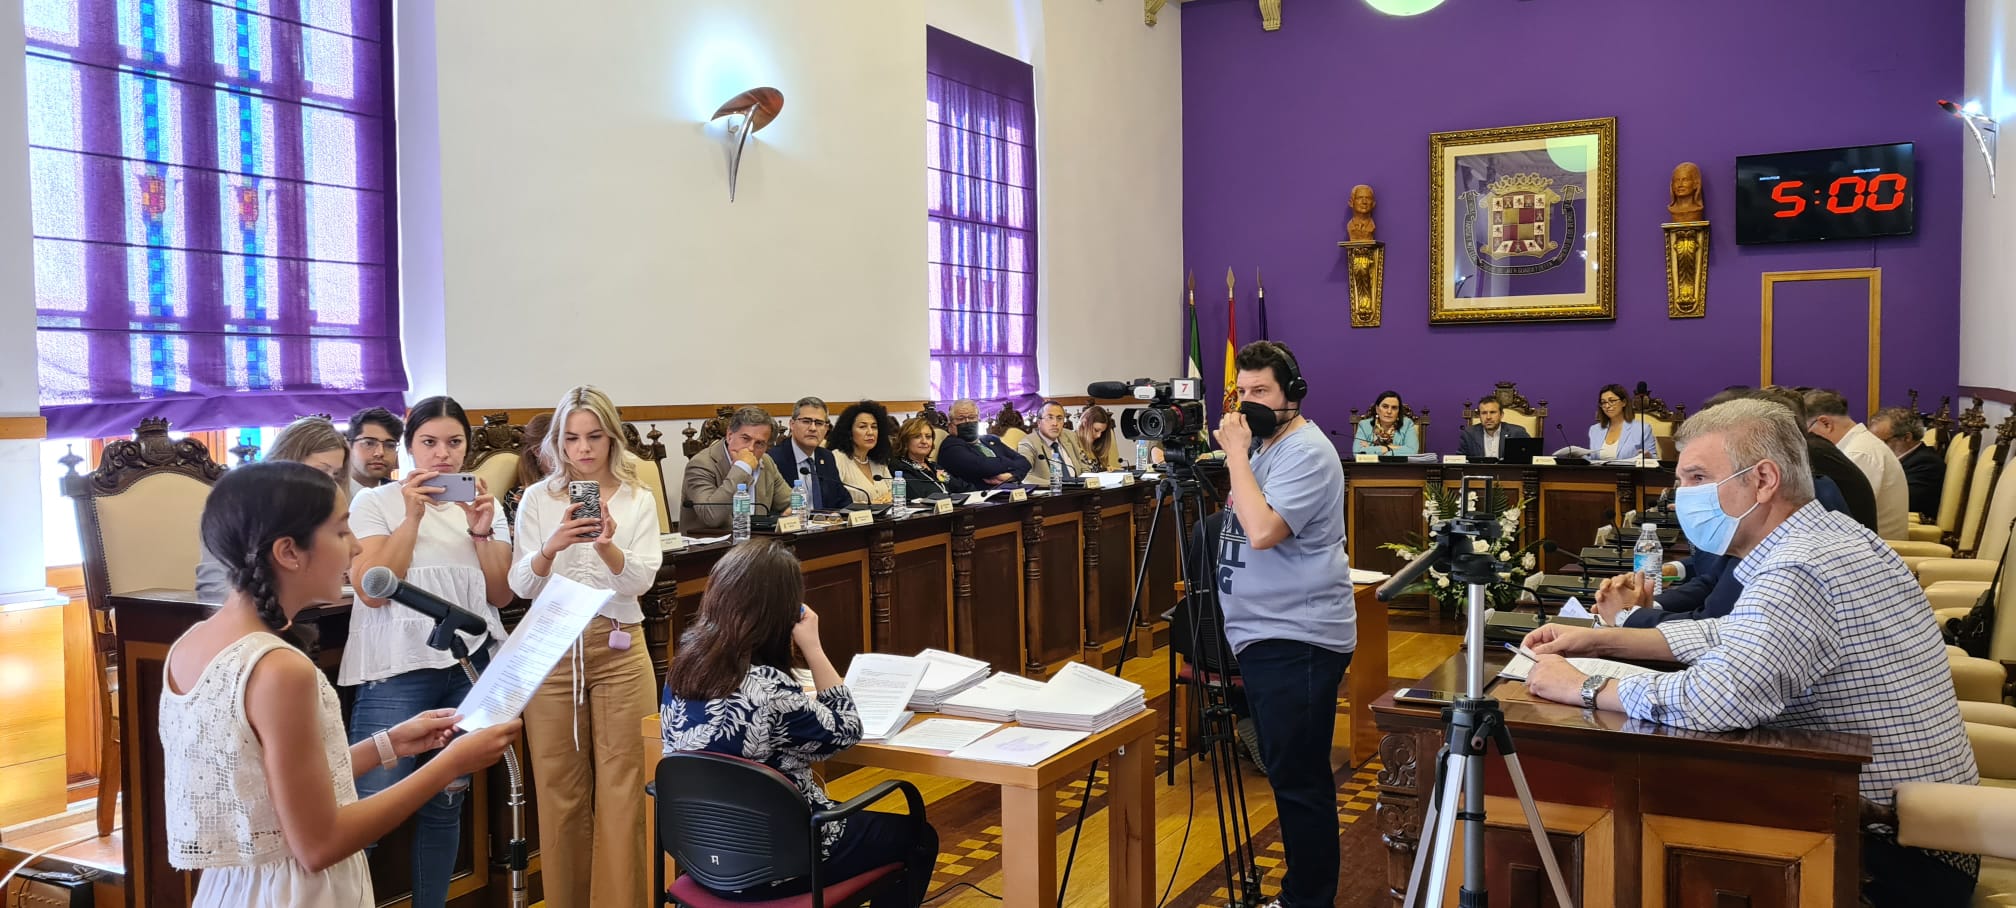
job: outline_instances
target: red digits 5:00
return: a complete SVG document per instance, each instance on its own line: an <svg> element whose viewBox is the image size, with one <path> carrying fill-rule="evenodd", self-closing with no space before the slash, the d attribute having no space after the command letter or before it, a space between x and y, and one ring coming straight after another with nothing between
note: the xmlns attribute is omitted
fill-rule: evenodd
<svg viewBox="0 0 2016 908"><path fill-rule="evenodd" d="M1907 177L1897 173L1884 173L1868 179L1852 174L1837 179L1828 186L1826 208L1830 213L1846 215L1865 208L1871 211L1888 211L1900 208L1906 199ZM1776 218L1795 218L1807 208L1807 201L1791 191L1804 185L1803 181L1787 180L1774 187L1771 194L1773 200L1790 207L1774 213ZM1887 201L1880 197L1886 185L1890 191Z"/></svg>

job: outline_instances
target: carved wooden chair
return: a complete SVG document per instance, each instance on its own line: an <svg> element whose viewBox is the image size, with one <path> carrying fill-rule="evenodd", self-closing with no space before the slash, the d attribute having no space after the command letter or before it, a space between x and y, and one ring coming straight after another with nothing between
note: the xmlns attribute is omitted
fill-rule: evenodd
<svg viewBox="0 0 2016 908"><path fill-rule="evenodd" d="M1004 402L1001 409L994 417L988 427L988 433L999 437L1002 443L1013 450L1027 434L1030 427L1025 417L1008 402Z"/></svg>
<svg viewBox="0 0 2016 908"><path fill-rule="evenodd" d="M949 435L949 415L944 411L939 410L934 401L925 401L919 416L933 427L934 443L931 456L935 462L944 441Z"/></svg>
<svg viewBox="0 0 2016 908"><path fill-rule="evenodd" d="M1410 420L1414 423L1417 443L1421 451L1426 451L1425 433L1430 423L1430 411L1425 408L1417 411L1407 404L1401 403L1401 415L1404 420ZM1360 421L1371 416L1371 412L1350 408L1349 413L1349 433L1346 440L1354 439Z"/></svg>
<svg viewBox="0 0 2016 908"><path fill-rule="evenodd" d="M472 428L468 453L464 469L482 479L490 493L500 499L514 486L523 443L523 426L508 424L508 414L500 412L485 415L480 426Z"/></svg>
<svg viewBox="0 0 2016 908"><path fill-rule="evenodd" d="M1908 400L1906 406L1918 415L1925 428L1922 442L1944 453L1951 441L1956 420L1951 411L1952 400L1951 396L1942 396L1937 407L1930 411L1920 410L1918 405L1919 391L1915 389L1907 389Z"/></svg>
<svg viewBox="0 0 2016 908"><path fill-rule="evenodd" d="M661 440L663 434L653 423L647 436L641 438L635 424L625 422L623 429L625 445L632 454L645 461L639 471L642 484L651 491L655 502L660 534L671 532L672 520L666 489L667 485L663 471L663 462L668 452Z"/></svg>
<svg viewBox="0 0 2016 908"><path fill-rule="evenodd" d="M123 772L118 702L121 685L120 652L109 601L112 595L152 588L192 589L201 552L201 514L211 486L225 472L202 443L194 439L170 440L168 420L150 417L141 422L133 438L107 444L97 470L81 476L75 469L84 460L71 452L61 460L67 471L61 479L61 493L73 500L83 544L83 572L94 645L94 675L98 680L102 748L97 815L99 836L112 833Z"/></svg>
<svg viewBox="0 0 2016 908"><path fill-rule="evenodd" d="M1909 529L1912 540L1939 542L1950 546L1957 544L1961 519L1964 515L1982 435L1986 427L1985 417L1978 408L1964 411L1957 428L1950 425L1942 430L1944 471L1938 508L1930 524L1913 524Z"/></svg>
<svg viewBox="0 0 2016 908"><path fill-rule="evenodd" d="M682 451L687 459L691 459L707 446L726 438L726 427L736 408L732 406L716 406L716 416L703 421L696 437L695 431L690 425L681 432L686 438L682 445Z"/></svg>
<svg viewBox="0 0 2016 908"><path fill-rule="evenodd" d="M1531 437L1544 438L1544 425L1548 412L1548 404L1543 399L1535 405L1516 389L1516 382L1502 381L1496 382L1491 396L1499 402L1504 423L1521 426ZM1466 400L1463 404L1463 418L1466 425L1477 423L1478 418L1476 407Z"/></svg>
<svg viewBox="0 0 2016 908"><path fill-rule="evenodd" d="M1954 535L1938 543L1918 541L1891 541L1890 545L1915 573L1928 561L1953 558L1974 559L1977 552L1984 550L1988 528L1994 523L1992 538L1998 547L1988 555L1990 565L2001 556L2001 542L2006 540L2008 522L2016 512L2016 483L2004 485L2000 481L2012 441L2016 441L2016 414L1999 425L1993 445L1974 444L1978 452L1971 470L1967 471L1958 526ZM1963 422L1963 428L1956 431L1954 448L1961 447L1967 423Z"/></svg>

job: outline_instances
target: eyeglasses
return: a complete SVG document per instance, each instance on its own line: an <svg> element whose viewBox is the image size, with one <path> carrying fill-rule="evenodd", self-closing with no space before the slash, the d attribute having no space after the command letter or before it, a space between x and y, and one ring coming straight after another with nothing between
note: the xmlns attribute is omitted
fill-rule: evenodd
<svg viewBox="0 0 2016 908"><path fill-rule="evenodd" d="M1622 403L1621 399L1615 398L1608 397L1600 399L1600 403L1604 405L1620 404Z"/></svg>
<svg viewBox="0 0 2016 908"><path fill-rule="evenodd" d="M396 454L399 448L398 443L390 440L382 440L370 437L361 437L354 442L366 453L373 453L382 451L388 454Z"/></svg>
<svg viewBox="0 0 2016 908"><path fill-rule="evenodd" d="M799 417L794 417L794 422L806 426L816 428L828 428L831 424L828 420Z"/></svg>

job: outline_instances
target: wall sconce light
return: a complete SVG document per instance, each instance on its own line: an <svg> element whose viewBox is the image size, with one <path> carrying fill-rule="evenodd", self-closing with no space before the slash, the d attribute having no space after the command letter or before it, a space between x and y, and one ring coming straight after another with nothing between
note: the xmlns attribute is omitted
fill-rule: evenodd
<svg viewBox="0 0 2016 908"><path fill-rule="evenodd" d="M781 92L772 87L759 87L742 92L721 105L709 121L731 118L727 127L727 138L730 144L728 175L731 204L735 198L740 159L751 134L762 129L779 115L784 102Z"/></svg>
<svg viewBox="0 0 2016 908"><path fill-rule="evenodd" d="M1962 105L1942 99L1937 102L1941 109L1966 123L1975 138L1986 164L1992 198L1996 195L1996 181L1995 177L1998 125L1993 118L1983 113L1980 103L1972 101Z"/></svg>

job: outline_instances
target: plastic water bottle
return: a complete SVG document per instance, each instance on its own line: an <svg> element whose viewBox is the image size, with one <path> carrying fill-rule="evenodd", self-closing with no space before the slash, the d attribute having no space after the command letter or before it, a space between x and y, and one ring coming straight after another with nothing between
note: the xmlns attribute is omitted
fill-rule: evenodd
<svg viewBox="0 0 2016 908"><path fill-rule="evenodd" d="M1152 445L1146 438L1136 440L1135 447L1135 470L1140 471L1148 471L1152 466Z"/></svg>
<svg viewBox="0 0 2016 908"><path fill-rule="evenodd" d="M894 504L898 507L906 507L908 501L906 472L900 471L895 471L891 481L892 485L892 497Z"/></svg>
<svg viewBox="0 0 2016 908"><path fill-rule="evenodd" d="M1634 547L1634 570L1640 577L1641 585L1655 596L1661 591L1663 564L1663 549L1654 523L1643 523L1639 537Z"/></svg>
<svg viewBox="0 0 2016 908"><path fill-rule="evenodd" d="M1062 493L1064 486L1063 479L1064 461L1061 455L1052 456L1049 474L1049 486L1052 494L1057 495Z"/></svg>
<svg viewBox="0 0 2016 908"><path fill-rule="evenodd" d="M731 539L736 543L748 541L751 537L751 529L753 513L753 498L748 490L747 484L738 484L732 502Z"/></svg>
<svg viewBox="0 0 2016 908"><path fill-rule="evenodd" d="M790 500L790 506L792 514L802 517L806 515L807 489L807 481L802 477L795 481Z"/></svg>

